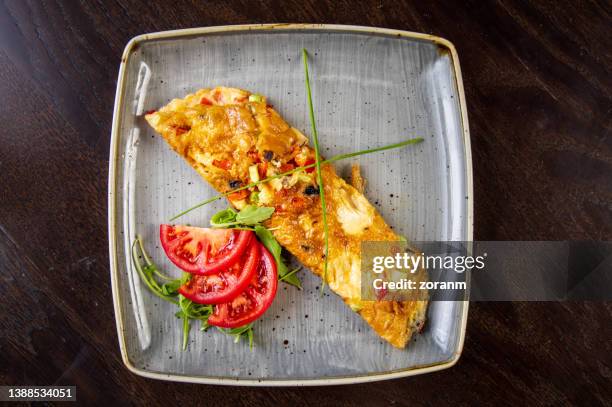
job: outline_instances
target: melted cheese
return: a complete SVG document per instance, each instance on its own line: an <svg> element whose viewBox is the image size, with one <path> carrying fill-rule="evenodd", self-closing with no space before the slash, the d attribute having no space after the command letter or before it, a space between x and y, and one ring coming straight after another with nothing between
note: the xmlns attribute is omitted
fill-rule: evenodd
<svg viewBox="0 0 612 407"><path fill-rule="evenodd" d="M374 209L365 198L362 194L348 192L346 189L342 189L338 192L340 204L336 211L337 216L344 232L350 235L360 235L373 223Z"/></svg>
<svg viewBox="0 0 612 407"><path fill-rule="evenodd" d="M361 262L360 257L353 253L347 252L343 252L331 258L328 264L328 283L331 289L345 299L345 301L353 299L359 299L361 295Z"/></svg>

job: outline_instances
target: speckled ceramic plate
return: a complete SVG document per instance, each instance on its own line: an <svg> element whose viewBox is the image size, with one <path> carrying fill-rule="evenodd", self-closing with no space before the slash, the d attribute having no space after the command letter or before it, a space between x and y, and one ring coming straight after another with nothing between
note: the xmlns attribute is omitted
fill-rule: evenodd
<svg viewBox="0 0 612 407"><path fill-rule="evenodd" d="M121 354L127 367L135 373L152 378L205 383L257 385L311 385L365 382L429 372L452 366L458 360L463 344L468 304L463 302L434 302L429 307L427 328L403 350L395 349L381 339L333 293L321 297L316 288L320 281L307 271L301 273L303 292L282 284L273 306L255 326L255 349L251 351L246 343L234 344L231 338L213 330L204 333L192 328L188 351L180 351L181 323L174 317L175 307L149 294L129 262L129 245L136 232L143 235L146 246L156 262L168 272L178 274L158 245L158 226L178 212L215 192L145 124L141 114L203 87L231 86L266 95L285 120L310 135L300 52L305 46L309 51L314 103L323 151L326 156L388 144L419 135L427 140L416 147L359 157L368 186L366 196L375 203L389 224L412 240L472 240L472 189L470 147L464 96L457 54L451 42L427 35L366 27L292 24L198 28L137 36L127 45L120 66L112 132L109 178L109 232L112 288ZM205 226L211 215L226 204L220 203L192 213L181 221ZM341 175L351 163L338 163Z"/></svg>

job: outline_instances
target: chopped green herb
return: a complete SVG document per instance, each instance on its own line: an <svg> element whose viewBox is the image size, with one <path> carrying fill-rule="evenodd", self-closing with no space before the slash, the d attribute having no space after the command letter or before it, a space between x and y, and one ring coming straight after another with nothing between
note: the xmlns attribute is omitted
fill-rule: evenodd
<svg viewBox="0 0 612 407"><path fill-rule="evenodd" d="M263 96L262 96L258 94L251 94L248 99L250 103L251 102L259 102L257 103L263 102Z"/></svg>

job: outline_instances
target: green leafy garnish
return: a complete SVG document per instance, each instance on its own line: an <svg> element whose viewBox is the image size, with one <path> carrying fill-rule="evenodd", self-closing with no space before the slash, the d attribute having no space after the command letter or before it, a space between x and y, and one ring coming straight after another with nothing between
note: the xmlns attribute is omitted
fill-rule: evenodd
<svg viewBox="0 0 612 407"><path fill-rule="evenodd" d="M244 326L230 329L223 328L219 328L220 331L228 335L234 336L234 343L238 343L243 337L247 338L249 343L249 347L252 351L253 347L253 332L252 323Z"/></svg>
<svg viewBox="0 0 612 407"><path fill-rule="evenodd" d="M184 273L183 278L179 279L176 279L164 284L161 286L161 290L164 295L170 296L174 296L178 295L178 289L186 282L188 277L188 273Z"/></svg>
<svg viewBox="0 0 612 407"><path fill-rule="evenodd" d="M184 352L187 348L188 339L191 325L190 322L189 317L182 313L181 317L183 321L183 336L182 349Z"/></svg>
<svg viewBox="0 0 612 407"><path fill-rule="evenodd" d="M192 277L189 273L183 273L182 278L174 279L163 274L152 261L145 250L140 236L137 236L132 245L132 257L133 263L141 278L150 290L157 296L167 301L179 306L179 310L175 313L175 316L182 319L182 326L183 334L182 349L185 350L188 343L188 338L191 327L191 320L200 320L204 330L208 328L207 320L213 311L213 306L195 303L179 294L178 289ZM164 284L157 281L156 276L166 281ZM145 264L141 264L141 258Z"/></svg>
<svg viewBox="0 0 612 407"><path fill-rule="evenodd" d="M289 270L282 257L282 248L269 230L262 226L258 225L255 228L255 232L260 241L270 252L273 256L276 262L279 280L292 285L302 290L301 282L296 274L297 270L288 271Z"/></svg>
<svg viewBox="0 0 612 407"><path fill-rule="evenodd" d="M227 227L228 225L235 224L237 212L230 208L228 208L218 212L212 216L210 222L211 226L219 228L222 227Z"/></svg>
<svg viewBox="0 0 612 407"><path fill-rule="evenodd" d="M236 222L239 224L253 226L266 220L269 219L275 210L273 207L259 207L252 205L247 205L237 214L236 218Z"/></svg>
<svg viewBox="0 0 612 407"><path fill-rule="evenodd" d="M264 97L258 94L251 94L248 99L250 103L251 102L262 102Z"/></svg>
<svg viewBox="0 0 612 407"><path fill-rule="evenodd" d="M315 167L316 163L295 168L282 173L270 176L262 180L248 184L243 186L226 192L200 202L197 204L181 212L170 219L171 222L194 210L223 198L233 193L260 185L271 181L280 178ZM413 144L419 143L423 141L423 138L414 138L405 141L371 149L361 150L351 153L339 154L321 162L321 164L327 164L350 158L382 151L399 148Z"/></svg>
<svg viewBox="0 0 612 407"><path fill-rule="evenodd" d="M208 318L213 311L213 306L196 303L181 295L179 297L179 302L180 312L192 319L197 319L206 322Z"/></svg>
<svg viewBox="0 0 612 407"><path fill-rule="evenodd" d="M312 95L309 78L308 67L308 55L305 47L302 51L305 79L305 83L307 94L310 120L312 129L315 154L317 182L319 186L319 193L322 211L322 217L324 232L324 270L322 278L321 291L322 292L326 283L327 271L328 267L329 237L326 210L326 205L323 181L321 171L321 159L319 149L318 132L317 132L312 99Z"/></svg>
<svg viewBox="0 0 612 407"><path fill-rule="evenodd" d="M202 324L202 328L205 329L209 326L207 322L209 317L213 311L213 305L206 305L195 303L179 294L179 302L178 302L180 309L175 315L183 320L183 338L182 349L186 350L188 341L188 337L191 326L190 320L193 319L200 320Z"/></svg>
<svg viewBox="0 0 612 407"><path fill-rule="evenodd" d="M174 279L163 274L159 271L157 267L152 261L145 250L140 236L137 235L132 245L132 262L142 280L153 293L160 298L172 303L178 304L176 297L178 293L174 287L178 288L182 284L183 278L178 279ZM155 276L167 281L165 284L161 284L156 280ZM144 259L144 264L141 263L140 259Z"/></svg>
<svg viewBox="0 0 612 407"><path fill-rule="evenodd" d="M289 282L287 281L291 279L296 273L302 269L302 268L303 267L299 266L297 267L283 275L284 276L279 276L279 281ZM300 289L302 288L300 287L299 287Z"/></svg>
<svg viewBox="0 0 612 407"><path fill-rule="evenodd" d="M213 227L232 228L244 229L247 226L256 233L261 242L272 254L277 265L278 280L295 286L301 290L301 282L295 273L299 270L289 270L281 255L282 249L280 245L276 240L270 230L261 225L260 223L270 218L274 212L274 207L259 207L252 205L247 205L241 211L237 212L230 208L218 212L212 217L210 222Z"/></svg>
<svg viewBox="0 0 612 407"><path fill-rule="evenodd" d="M237 212L230 208L218 212L212 217L210 222L213 227L220 228L224 228L242 225L245 226L253 226L262 222L270 218L275 209L272 207L258 207L254 205L246 205L241 211Z"/></svg>

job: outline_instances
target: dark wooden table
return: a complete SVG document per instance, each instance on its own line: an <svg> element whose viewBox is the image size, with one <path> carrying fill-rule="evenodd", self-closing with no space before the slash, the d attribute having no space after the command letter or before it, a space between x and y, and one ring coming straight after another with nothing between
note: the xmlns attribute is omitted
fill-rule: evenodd
<svg viewBox="0 0 612 407"><path fill-rule="evenodd" d="M187 27L262 22L318 22L380 26L435 34L453 41L459 52L464 78L472 138L475 189L475 238L481 240L521 240L612 239L612 149L611 2L602 1L490 2L485 1L397 4L391 1L274 1L258 3L246 1L197 2L96 0L88 1L9 1L0 3L0 384L76 384L81 404L118 403L236 405L408 405L442 403L611 405L612 399L612 305L608 303L476 303L471 306L464 354L457 366L443 372L381 383L323 388L234 388L160 382L137 377L124 368L120 358L111 299L107 236L107 170L112 111L120 56L127 41L136 34Z"/></svg>

